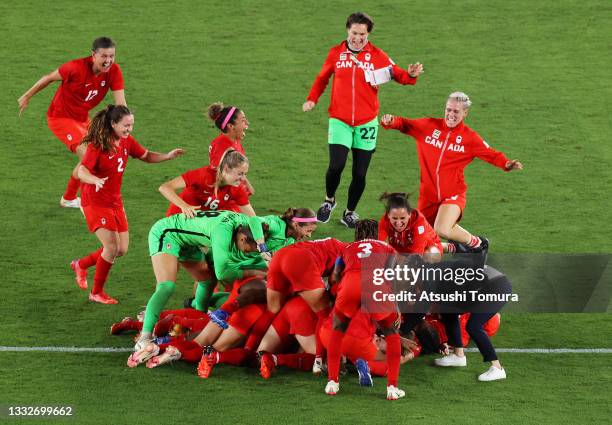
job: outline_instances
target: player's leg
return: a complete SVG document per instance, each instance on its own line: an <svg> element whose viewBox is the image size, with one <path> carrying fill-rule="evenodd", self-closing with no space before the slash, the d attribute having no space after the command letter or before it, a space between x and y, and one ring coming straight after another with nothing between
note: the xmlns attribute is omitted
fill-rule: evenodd
<svg viewBox="0 0 612 425"><path fill-rule="evenodd" d="M448 344L454 348L453 352L441 358L435 359L435 364L438 366L449 367L463 367L467 365L467 360L464 352L458 314L444 313L446 314L440 314L440 321L444 324L446 335L447 333Z"/></svg>
<svg viewBox="0 0 612 425"><path fill-rule="evenodd" d="M108 304L117 304L116 300L108 296L104 291L104 287L113 264L119 250L119 232L100 227L96 230L95 234L102 244L103 248L97 259L95 268L94 283L89 299L93 301Z"/></svg>
<svg viewBox="0 0 612 425"><path fill-rule="evenodd" d="M335 395L339 390L339 380L340 364L342 353L342 343L344 334L350 323L350 318L345 316L342 312L335 308L333 314L332 330L328 348L328 382L325 389L326 394L331 395Z"/></svg>
<svg viewBox="0 0 612 425"><path fill-rule="evenodd" d="M212 296L216 282L211 276L207 263L204 261L196 261L186 260L184 261L180 261L180 265L193 277L196 283L195 297L194 301L196 309L202 311L208 311L211 296Z"/></svg>
<svg viewBox="0 0 612 425"><path fill-rule="evenodd" d="M352 177L348 192L348 198L346 210L344 212L341 221L344 224L349 228L353 229L354 228L359 217L355 211L366 186L366 177L370 162L372 157L373 151L354 148L352 150L353 154Z"/></svg>
<svg viewBox="0 0 612 425"><path fill-rule="evenodd" d="M352 137L353 131L351 127L339 120L330 117L328 135L329 151L329 163L325 178L326 194L325 200L321 205L317 212L317 219L322 222L326 223L329 221L332 211L336 207L335 194L340 182L342 173L346 164L349 151L352 145Z"/></svg>
<svg viewBox="0 0 612 425"><path fill-rule="evenodd" d="M387 347L386 351L387 363L387 399L394 400L405 396L405 392L398 388L398 382L400 367L401 349L401 345L399 333L399 324L400 322L398 313L393 313L377 323L381 329L385 337Z"/></svg>

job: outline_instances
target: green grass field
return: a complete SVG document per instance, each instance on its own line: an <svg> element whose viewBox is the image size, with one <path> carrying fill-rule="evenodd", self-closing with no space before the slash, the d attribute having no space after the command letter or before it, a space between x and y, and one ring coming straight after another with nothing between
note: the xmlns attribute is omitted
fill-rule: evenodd
<svg viewBox="0 0 612 425"><path fill-rule="evenodd" d="M304 2L243 1L215 4L188 2L39 2L28 0L5 6L0 18L4 69L0 106L4 145L0 173L3 213L0 254L2 346L130 347L130 339L108 336L109 324L139 311L152 292L155 282L147 253L146 236L151 225L166 212L166 202L156 190L160 183L207 162L207 144L218 133L203 116L207 105L219 100L241 106L251 122L244 144L251 162L250 179L257 191L251 202L260 215L282 212L289 206L318 207L324 194L328 90L312 113L301 113L301 105L330 47L344 39L344 19L359 6L374 17L376 25L370 39L402 66L420 60L427 70L416 86L386 85L380 89L381 112L414 117L441 116L446 95L455 89L467 92L475 103L466 122L494 147L523 162L524 172L506 174L478 160L467 169L468 204L462 223L476 233L488 235L495 253L612 253L609 190L612 186L610 132L611 65L612 3L604 1L383 2L358 5L351 2ZM251 370L220 366L208 381L198 380L191 365L179 364L154 370L125 368L126 354L0 353L0 404L74 405L76 417L68 423L372 423L439 423L443 421L482 423L603 423L609 421L612 389L612 354L500 354L509 379L487 385L474 379L484 368L477 354L470 354L466 370L437 370L427 357L402 368L400 383L408 397L391 405L383 399L384 381L378 378L374 390L364 390L347 377L337 398L323 395L324 379L286 370L266 383ZM125 73L127 102L135 113L135 138L157 152L183 146L188 154L175 161L153 166L131 160L124 179L123 196L130 224L130 252L114 266L106 289L122 302L116 306L92 305L74 284L69 262L98 246L78 210L62 210L57 205L75 160L46 127L45 113L56 87L49 87L35 97L19 120L16 99L41 76L69 60L87 55L92 39L107 34L118 42L117 59ZM506 314L494 343L499 347L540 348L612 348L612 317L608 314ZM378 218L383 210L376 197L384 190L418 191L418 164L413 141L398 132L382 132L359 209L360 216ZM339 207L331 223L318 228L315 236L353 237L339 222ZM183 274L173 301L176 306L191 292L190 280ZM349 181L347 173L337 194L343 208Z"/></svg>

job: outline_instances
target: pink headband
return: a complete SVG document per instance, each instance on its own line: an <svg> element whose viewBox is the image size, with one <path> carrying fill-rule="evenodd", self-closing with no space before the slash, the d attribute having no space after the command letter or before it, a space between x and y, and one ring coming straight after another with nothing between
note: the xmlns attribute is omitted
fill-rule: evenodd
<svg viewBox="0 0 612 425"><path fill-rule="evenodd" d="M304 223L309 223L316 222L318 221L316 217L307 217L303 218L295 217L291 219L293 222Z"/></svg>
<svg viewBox="0 0 612 425"><path fill-rule="evenodd" d="M222 123L221 128L221 130L225 129L226 126L229 121L234 113L236 109L236 107L232 107L229 111Z"/></svg>

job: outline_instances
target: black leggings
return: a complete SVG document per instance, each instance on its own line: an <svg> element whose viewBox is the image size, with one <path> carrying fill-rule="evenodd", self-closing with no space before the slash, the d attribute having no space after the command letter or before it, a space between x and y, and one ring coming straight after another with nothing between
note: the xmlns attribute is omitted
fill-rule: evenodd
<svg viewBox="0 0 612 425"><path fill-rule="evenodd" d="M499 311L505 304L505 302L492 302L485 305L475 305L470 308L471 312L470 317L466 325L466 330L478 348L483 357L483 362L488 362L499 359L489 337L483 328L484 324ZM441 314L441 320L445 327L449 345L456 347L463 347L459 319L459 314ZM507 278L504 276L488 282L487 287L480 291L482 293L494 293L498 294L511 293L511 284Z"/></svg>
<svg viewBox="0 0 612 425"><path fill-rule="evenodd" d="M364 191L366 184L366 174L374 151L369 151L353 148L352 150L353 154L352 179L350 184L347 205L347 210L354 211ZM340 183L342 173L344 169L348 155L349 149L345 146L337 144L329 144L329 157L330 157L328 169L326 173L326 193L328 198L334 198L337 189Z"/></svg>

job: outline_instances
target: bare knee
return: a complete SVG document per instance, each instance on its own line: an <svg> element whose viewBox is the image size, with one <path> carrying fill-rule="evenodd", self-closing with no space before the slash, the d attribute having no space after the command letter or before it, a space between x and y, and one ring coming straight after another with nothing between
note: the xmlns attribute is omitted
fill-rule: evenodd
<svg viewBox="0 0 612 425"><path fill-rule="evenodd" d="M434 229L435 231L441 238L449 240L452 228L453 227L446 224L438 223L436 222L434 225Z"/></svg>

